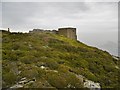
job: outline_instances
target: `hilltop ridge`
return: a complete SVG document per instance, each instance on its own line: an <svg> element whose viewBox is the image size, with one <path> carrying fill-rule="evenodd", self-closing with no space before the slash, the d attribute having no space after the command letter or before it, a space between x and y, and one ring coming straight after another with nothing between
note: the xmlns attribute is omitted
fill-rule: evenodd
<svg viewBox="0 0 120 90"><path fill-rule="evenodd" d="M2 65L3 71L2 76L3 74L3 88L15 88L19 86L19 88L72 88L92 88L90 84L97 88L118 88L120 83L119 79L118 78L118 74L120 70L120 68L118 64L120 60L116 60L118 59L112 57L108 52L97 49L99 48L89 46L79 41L77 41L73 39L67 38L64 36L51 33L17 33L3 32L2 35L2 54L3 60Z"/></svg>

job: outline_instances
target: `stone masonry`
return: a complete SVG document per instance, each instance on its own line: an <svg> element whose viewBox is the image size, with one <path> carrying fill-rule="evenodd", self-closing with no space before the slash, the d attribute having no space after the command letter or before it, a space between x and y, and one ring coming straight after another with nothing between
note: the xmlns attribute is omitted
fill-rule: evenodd
<svg viewBox="0 0 120 90"><path fill-rule="evenodd" d="M52 33L64 36L71 39L77 40L76 29L77 28L73 28L69 27L67 28L58 28L58 30L49 30L37 29L33 29L33 31L29 31L29 33L41 33L45 32L48 33Z"/></svg>

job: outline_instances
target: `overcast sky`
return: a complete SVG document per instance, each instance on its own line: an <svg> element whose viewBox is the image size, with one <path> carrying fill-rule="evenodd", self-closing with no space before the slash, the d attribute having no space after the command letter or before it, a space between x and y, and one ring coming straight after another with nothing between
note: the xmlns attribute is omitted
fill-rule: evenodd
<svg viewBox="0 0 120 90"><path fill-rule="evenodd" d="M3 2L2 5L2 28L8 28L8 27L13 31L27 32L30 30L34 28L53 29L57 29L60 27L75 27L77 28L77 32L78 40L92 46L95 46L104 49L108 51L112 54L117 55L118 51L118 26L118 3L116 2L56 2L58 3L52 2L47 3L49 2L44 3L40 2Z"/></svg>

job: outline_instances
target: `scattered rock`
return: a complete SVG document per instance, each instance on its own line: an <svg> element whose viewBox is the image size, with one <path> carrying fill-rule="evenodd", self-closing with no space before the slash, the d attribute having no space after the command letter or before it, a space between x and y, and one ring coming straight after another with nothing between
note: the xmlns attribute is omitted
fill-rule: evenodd
<svg viewBox="0 0 120 90"><path fill-rule="evenodd" d="M26 77L22 78L20 79L22 80L26 80Z"/></svg>
<svg viewBox="0 0 120 90"><path fill-rule="evenodd" d="M17 73L20 74L22 72L20 71Z"/></svg>
<svg viewBox="0 0 120 90"><path fill-rule="evenodd" d="M100 89L101 87L100 88L100 83L96 83L90 80L85 80L84 85L84 87L92 89L91 88L93 89L91 90L95 89L96 90L95 88L96 88Z"/></svg>
<svg viewBox="0 0 120 90"><path fill-rule="evenodd" d="M42 69L46 69L46 67L44 66L39 67Z"/></svg>
<svg viewBox="0 0 120 90"><path fill-rule="evenodd" d="M28 45L31 50L33 48L31 44Z"/></svg>
<svg viewBox="0 0 120 90"><path fill-rule="evenodd" d="M116 69L120 69L118 66L115 66Z"/></svg>
<svg viewBox="0 0 120 90"><path fill-rule="evenodd" d="M69 85L68 83L67 88L76 88L70 84Z"/></svg>
<svg viewBox="0 0 120 90"><path fill-rule="evenodd" d="M13 51L14 51L14 49L10 50Z"/></svg>
<svg viewBox="0 0 120 90"><path fill-rule="evenodd" d="M56 70L54 70L52 71L58 73L58 71Z"/></svg>
<svg viewBox="0 0 120 90"><path fill-rule="evenodd" d="M24 81L19 81L18 84L25 84L29 81L26 80L22 80Z"/></svg>
<svg viewBox="0 0 120 90"><path fill-rule="evenodd" d="M27 80L25 76L24 78L20 78L22 79L18 82L16 82L18 83L14 85L9 88L20 88L24 87L24 86L35 82L37 80L34 78L31 80Z"/></svg>
<svg viewBox="0 0 120 90"><path fill-rule="evenodd" d="M23 86L24 85L17 84L15 85L9 88L22 88Z"/></svg>
<svg viewBox="0 0 120 90"><path fill-rule="evenodd" d="M47 57L46 56L42 56L41 59L47 59Z"/></svg>
<svg viewBox="0 0 120 90"><path fill-rule="evenodd" d="M43 46L43 48L48 48L47 44L46 46Z"/></svg>
<svg viewBox="0 0 120 90"><path fill-rule="evenodd" d="M71 84L69 84L68 83L67 88L70 88L71 86Z"/></svg>
<svg viewBox="0 0 120 90"><path fill-rule="evenodd" d="M116 60L120 60L119 57L112 55L112 57Z"/></svg>
<svg viewBox="0 0 120 90"><path fill-rule="evenodd" d="M49 71L57 73L59 72L56 70L47 70L45 71Z"/></svg>

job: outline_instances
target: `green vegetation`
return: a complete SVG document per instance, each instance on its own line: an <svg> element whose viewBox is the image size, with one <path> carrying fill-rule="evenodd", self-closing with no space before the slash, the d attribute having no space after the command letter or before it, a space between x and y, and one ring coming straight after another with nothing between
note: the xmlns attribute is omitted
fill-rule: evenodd
<svg viewBox="0 0 120 90"><path fill-rule="evenodd" d="M76 87L77 88L81 88L83 87L83 83L75 76L78 75L82 75L86 78L93 81L98 82L99 82L102 88L106 88L110 87L114 88L119 86L120 83L118 79L119 68L115 68L120 66L118 66L119 61L115 60L108 52L100 50L97 48L88 46L78 41L72 40L58 35L47 33L15 33L3 32L2 35L2 57L3 83L3 87L6 88L11 86L17 83L22 78L26 77L27 79L31 79L36 78L36 81L23 87L34 88L50 87L59 88L68 88L66 87L72 88ZM45 68L40 68L43 67Z"/></svg>

